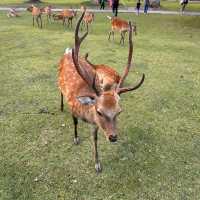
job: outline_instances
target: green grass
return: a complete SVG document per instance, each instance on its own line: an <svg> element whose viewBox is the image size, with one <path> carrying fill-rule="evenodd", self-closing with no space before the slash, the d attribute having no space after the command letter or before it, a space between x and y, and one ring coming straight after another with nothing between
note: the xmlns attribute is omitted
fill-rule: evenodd
<svg viewBox="0 0 200 200"><path fill-rule="evenodd" d="M69 7L80 8L80 5L85 5L89 7L97 7L95 1L87 0L43 0L41 4L38 5L41 6L45 6L50 4L54 6L55 7ZM180 5L178 0L171 1L161 0L161 9L166 10L172 10L179 11L180 9ZM11 6L22 7L26 7L31 4L29 4L24 0L1 0L0 2L0 6ZM136 0L121 0L120 3L120 8L129 7L135 7L136 5ZM190 2L189 3L186 8L187 11L200 11L200 3L196 3ZM143 0L142 2L142 7L143 5Z"/></svg>
<svg viewBox="0 0 200 200"><path fill-rule="evenodd" d="M92 155L92 146L89 125L80 122L79 131L81 142L79 146L73 145L73 125L71 117L66 105L64 113L60 112L59 108L60 100L57 85L57 65L63 53L65 48L73 45L73 30L64 30L60 23L47 24L43 30L31 26L31 15L24 12L22 17L14 19L8 19L3 11L0 16L1 25L0 30L0 150L0 199L5 200L95 200L148 200L152 199L161 200L196 200L200 199L200 105L200 77L199 68L200 58L199 54L200 50L200 22L199 17L151 15L137 17L133 15L129 15L131 19L137 22L138 34L134 39L134 47L135 69L131 71L127 80L127 84L133 83L140 78L142 73L146 73L146 79L143 86L135 92L123 95L121 101L121 105L124 111L119 118L119 142L115 145L108 143L103 134L99 132L99 150L103 168L102 174L96 175ZM127 60L128 48L127 44L123 47L119 45L119 35L114 42L107 42L107 33L109 29L109 22L104 15L98 14L87 38L82 45L81 53L89 52L91 61L95 63L104 63L114 67L118 72L122 72ZM49 113L41 113L45 108ZM128 18L127 14L121 17Z"/></svg>

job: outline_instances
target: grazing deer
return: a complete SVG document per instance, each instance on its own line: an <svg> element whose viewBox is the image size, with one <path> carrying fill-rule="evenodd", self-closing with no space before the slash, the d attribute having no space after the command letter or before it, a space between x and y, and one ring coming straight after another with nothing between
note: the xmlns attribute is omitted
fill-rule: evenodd
<svg viewBox="0 0 200 200"><path fill-rule="evenodd" d="M117 17L113 17L107 16L111 21L111 32L110 30L108 40L110 40L111 33L113 36L113 41L114 39L114 33L115 31L120 32L121 37L120 41L120 45L122 41L123 45L124 43L126 31L127 33L130 29L129 24L126 20L121 19ZM136 36L137 34L136 29L136 25L133 25L131 26L132 32L134 32Z"/></svg>
<svg viewBox="0 0 200 200"><path fill-rule="evenodd" d="M88 25L91 24L94 20L94 13L90 12L88 12L86 11L84 16L83 19L82 25L85 26L86 26L87 32L88 30Z"/></svg>
<svg viewBox="0 0 200 200"><path fill-rule="evenodd" d="M36 7L33 5L29 7L28 6L27 11L28 11L32 13L33 21L33 27L34 25L34 21L36 17L36 20L38 27L42 28L42 19L41 14L42 16L42 10L41 9ZM39 23L39 19L40 21L40 26Z"/></svg>
<svg viewBox="0 0 200 200"><path fill-rule="evenodd" d="M10 8L9 12L7 13L7 17L19 17L20 16L17 11L13 8Z"/></svg>
<svg viewBox="0 0 200 200"><path fill-rule="evenodd" d="M63 26L66 25L66 18L68 21L68 28L70 25L72 29L72 26L73 18L76 17L77 13L77 11L65 9L63 11L57 14L54 14L53 16L54 20L62 20L63 22Z"/></svg>
<svg viewBox="0 0 200 200"><path fill-rule="evenodd" d="M51 22L52 11L52 7L50 4L49 6L42 8L41 7L41 11L44 15L45 13L47 17L47 21L48 23Z"/></svg>
<svg viewBox="0 0 200 200"><path fill-rule="evenodd" d="M93 125L92 135L93 135L94 148L95 168L97 172L101 172L101 166L99 160L97 148L97 135L98 129L101 129L106 137L110 142L117 142L117 118L121 111L120 104L119 106L120 95L129 91L135 90L141 86L145 78L144 73L139 83L132 87L123 87L123 84L129 72L131 65L133 49L132 36L132 30L130 27L129 38L129 47L128 64L124 71L123 75L120 77L116 71L110 67L105 65L94 65L88 61L88 53L84 58L79 56L80 45L86 37L88 33L88 31L81 37L79 37L79 28L85 14L84 11L78 22L75 31L75 45L73 50L67 49L59 64L58 84L61 92L61 111L63 111L63 96L64 96L69 106L70 111L71 111L74 124L74 143L78 145L79 139L77 131L78 119L79 118ZM129 25L131 28L131 23Z"/></svg>
<svg viewBox="0 0 200 200"><path fill-rule="evenodd" d="M71 24L71 29L72 27L73 18L76 17L77 13L77 11L65 9L65 10L62 11L62 15L64 16L64 22L62 23L66 24L66 18L68 21L68 28Z"/></svg>
<svg viewBox="0 0 200 200"><path fill-rule="evenodd" d="M55 22L56 19L57 20L62 20L63 22L64 16L60 13L56 14L53 14L52 16Z"/></svg>

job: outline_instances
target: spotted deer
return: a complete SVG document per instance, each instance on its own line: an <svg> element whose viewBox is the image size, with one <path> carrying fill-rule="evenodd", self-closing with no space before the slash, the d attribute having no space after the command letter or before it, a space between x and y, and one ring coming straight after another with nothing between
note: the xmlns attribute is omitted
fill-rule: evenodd
<svg viewBox="0 0 200 200"><path fill-rule="evenodd" d="M112 68L106 65L101 64L99 65L92 64L88 59L88 54L84 57L79 56L80 45L86 37L88 33L88 30L81 38L79 35L79 29L85 13L83 12L76 26L75 33L75 44L73 49L67 49L59 64L58 85L61 92L61 111L63 111L63 97L65 98L71 112L74 124L74 143L78 145L79 141L77 127L79 118L92 125L93 129L92 130L94 150L95 168L97 172L101 172L102 168L99 160L97 148L97 133L100 128L109 142L117 142L117 119L122 110L119 104L121 94L135 90L141 86L145 78L144 74L139 82L135 86L129 87L124 87L123 84L129 72L131 65L133 49L132 34L132 29L130 29L129 36L129 48L128 63L124 70L122 77ZM128 24L131 28L131 23Z"/></svg>
<svg viewBox="0 0 200 200"><path fill-rule="evenodd" d="M111 32L110 30L108 40L110 40L110 37L112 33L113 39L114 41L114 33L115 31L120 33L121 37L120 41L120 45L122 42L124 45L125 36L127 32L129 32L130 29L128 21L121 19L117 17L113 17L107 16L107 18L111 20ZM131 28L133 33L134 31L135 35L137 34L136 27L136 25L132 25Z"/></svg>
<svg viewBox="0 0 200 200"><path fill-rule="evenodd" d="M42 28L42 19L41 15L42 17L42 12L41 8L36 7L33 5L31 5L31 6L27 8L27 12L28 11L32 13L33 21L33 27L34 25L35 17L36 19L36 20L38 27ZM40 26L39 23L39 19L40 21Z"/></svg>

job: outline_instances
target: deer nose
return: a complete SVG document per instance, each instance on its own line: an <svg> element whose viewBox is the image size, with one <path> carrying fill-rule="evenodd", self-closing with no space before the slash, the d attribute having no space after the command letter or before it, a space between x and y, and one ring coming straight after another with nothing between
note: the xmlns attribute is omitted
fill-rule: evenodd
<svg viewBox="0 0 200 200"><path fill-rule="evenodd" d="M109 137L109 141L112 142L116 142L117 140L117 135L110 135Z"/></svg>

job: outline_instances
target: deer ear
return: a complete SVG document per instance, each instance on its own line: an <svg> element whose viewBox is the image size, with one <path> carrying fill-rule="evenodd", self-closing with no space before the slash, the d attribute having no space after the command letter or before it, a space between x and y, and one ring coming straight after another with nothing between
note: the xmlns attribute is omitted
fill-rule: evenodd
<svg viewBox="0 0 200 200"><path fill-rule="evenodd" d="M91 105L95 104L96 101L94 97L88 96L80 96L76 98L78 99L78 101L83 105Z"/></svg>

